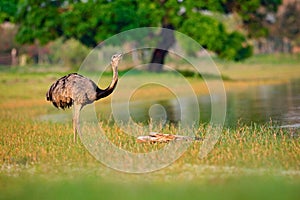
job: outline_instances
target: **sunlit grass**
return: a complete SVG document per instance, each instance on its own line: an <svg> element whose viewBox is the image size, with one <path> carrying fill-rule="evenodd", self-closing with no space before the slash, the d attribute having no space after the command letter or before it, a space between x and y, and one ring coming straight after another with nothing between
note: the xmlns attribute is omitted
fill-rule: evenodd
<svg viewBox="0 0 300 200"><path fill-rule="evenodd" d="M1 196L7 199L14 198L31 199L33 195L38 198L50 199L55 198L75 198L73 199L104 197L113 199L122 196L123 199L137 199L142 198L157 199L186 197L195 198L201 196L201 198L223 198L231 199L248 198L265 199L262 197L271 197L297 199L299 192L299 151L300 146L299 139L292 136L292 132L271 127L271 124L250 126L240 125L233 129L223 129L221 136L214 149L203 159L198 158L199 149L202 145L202 141L193 142L183 156L170 166L161 170L152 173L137 175L126 174L112 170L102 165L91 156L81 143L76 144L72 143L72 129L70 123L37 122L31 118L40 112L44 112L44 107L32 109L25 109L18 113L11 111L1 112L1 149L0 156L1 160L0 185ZM137 143L134 138L125 134L116 124L102 124L108 138L119 147L134 152L148 152L162 148L163 144L150 145ZM197 131L204 134L209 125L201 125ZM168 128L170 132L176 133L176 129ZM282 191L288 192L282 197ZM279 193L272 191L281 189ZM115 194L115 189L118 189L118 194ZM251 193L246 192L251 189Z"/></svg>
<svg viewBox="0 0 300 200"><path fill-rule="evenodd" d="M199 150L203 141L195 141L179 160L175 164L182 165L188 163L194 165L203 165L230 166L246 168L261 168L279 170L300 170L300 140L298 136L294 136L292 131L280 129L269 124L263 125L254 125L251 126L239 125L235 128L225 129L223 130L215 147L205 159L198 159ZM1 110L1 136L0 163L4 166L23 166L47 163L84 162L96 162L80 143L75 145L72 141L72 128L71 123L55 123L38 121L34 118L39 112L46 112L44 105L33 108L11 109ZM110 125L102 123L102 127L107 136L114 144L123 149L133 152L147 152L163 148L163 144L156 144L154 145L137 143L134 137L123 131L118 125L113 123ZM195 132L204 138L209 125L201 125ZM174 127L168 127L162 130L165 133L177 134L178 130Z"/></svg>
<svg viewBox="0 0 300 200"><path fill-rule="evenodd" d="M128 174L115 171L98 162L88 151L81 142L73 143L71 119L60 123L43 120L39 116L63 112L56 109L49 103L45 101L45 93L53 81L60 77L64 73L23 73L6 71L0 73L0 195L0 199L32 199L33 194L36 198L50 199L63 198L72 198L76 199L105 197L113 199L123 197L123 199L161 199L170 198L174 199L193 198L255 199L263 199L271 197L282 199L295 199L299 198L300 144L299 135L293 130L279 128L271 122L263 125L254 124L250 125L239 124L234 128L227 128L221 131L220 138L210 153L203 159L199 159L199 151L204 141L194 141L180 158L169 166L161 170L150 173L138 175ZM111 120L103 118L99 113L100 124L106 134L107 138L120 148L133 152L146 152L155 151L163 148L166 144L142 144L137 142L133 136L129 135ZM203 92L205 83L193 78L188 79L196 91ZM210 124L201 124L194 131L197 135L205 137ZM179 130L174 126L170 125L161 130L165 133L177 134ZM98 103L104 106L100 110L109 110L108 99ZM141 87L135 100L147 95ZM105 76L101 84L106 85L110 80L110 76ZM158 75L158 78L164 78L168 75ZM173 77L169 80L174 81L177 77ZM245 84L245 88L249 82L238 84ZM231 81L228 85L236 83ZM233 86L239 88L244 86Z"/></svg>

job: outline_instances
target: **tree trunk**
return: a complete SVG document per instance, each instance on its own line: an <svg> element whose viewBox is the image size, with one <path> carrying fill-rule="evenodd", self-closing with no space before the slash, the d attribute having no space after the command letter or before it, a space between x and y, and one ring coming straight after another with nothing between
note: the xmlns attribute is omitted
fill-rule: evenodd
<svg viewBox="0 0 300 200"><path fill-rule="evenodd" d="M160 37L159 43L158 43L156 48L154 49L150 63L148 66L148 70L154 72L160 72L162 71L165 58L168 52L168 49L175 43L174 28L171 24L168 24L164 25L159 37Z"/></svg>

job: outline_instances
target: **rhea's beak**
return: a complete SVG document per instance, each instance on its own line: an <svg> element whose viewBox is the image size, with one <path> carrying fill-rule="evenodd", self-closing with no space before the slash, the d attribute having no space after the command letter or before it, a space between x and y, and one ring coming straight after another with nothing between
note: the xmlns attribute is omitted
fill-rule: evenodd
<svg viewBox="0 0 300 200"><path fill-rule="evenodd" d="M118 58L122 58L123 54L121 53L117 55Z"/></svg>

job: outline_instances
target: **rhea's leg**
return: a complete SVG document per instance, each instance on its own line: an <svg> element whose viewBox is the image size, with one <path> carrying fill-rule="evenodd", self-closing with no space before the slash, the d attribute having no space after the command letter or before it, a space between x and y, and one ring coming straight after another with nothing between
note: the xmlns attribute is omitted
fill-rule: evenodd
<svg viewBox="0 0 300 200"><path fill-rule="evenodd" d="M76 142L76 130L77 132L76 127L76 123L75 114L73 114L73 121L72 119L73 127L73 140L75 144Z"/></svg>
<svg viewBox="0 0 300 200"><path fill-rule="evenodd" d="M79 117L80 111L82 107L81 105L74 105L73 121L73 133L74 135L73 138L75 144L77 140L77 136L79 129Z"/></svg>

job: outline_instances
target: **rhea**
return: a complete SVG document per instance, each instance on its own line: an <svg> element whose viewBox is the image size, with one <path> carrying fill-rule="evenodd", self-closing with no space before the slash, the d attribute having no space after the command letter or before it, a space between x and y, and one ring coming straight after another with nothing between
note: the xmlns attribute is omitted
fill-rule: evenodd
<svg viewBox="0 0 300 200"><path fill-rule="evenodd" d="M81 75L76 73L72 73L67 75L60 78L51 85L46 95L47 101L52 102L55 107L64 109L69 108L73 105L74 108L72 124L73 122L73 138L75 143L77 139L78 130L79 126L79 117L81 109L86 105L105 97L109 96L113 92L116 87L118 80L118 65L122 57L122 54L116 54L112 56L110 64L112 68L113 73L113 77L111 82L109 86L105 89L101 89L91 80Z"/></svg>

